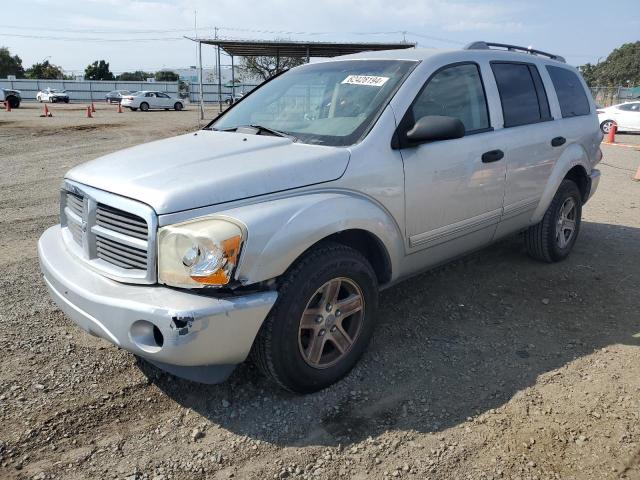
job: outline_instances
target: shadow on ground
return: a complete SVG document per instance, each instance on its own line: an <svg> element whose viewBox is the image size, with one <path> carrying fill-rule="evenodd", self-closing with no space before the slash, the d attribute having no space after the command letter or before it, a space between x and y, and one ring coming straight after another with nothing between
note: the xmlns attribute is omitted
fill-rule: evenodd
<svg viewBox="0 0 640 480"><path fill-rule="evenodd" d="M640 345L640 340L633 336L640 331L640 316L631 299L637 298L639 279L640 229L584 221L580 238L571 257L562 263L549 265L530 260L524 252L520 237L509 239L449 265L405 282L382 293L377 331L362 361L345 380L322 392L306 396L294 396L278 389L257 373L251 363L240 366L225 384L214 386L195 384L166 375L142 361L139 365L159 388L181 405L195 410L209 421L235 433L282 445L347 445L390 430L435 432L454 426L470 417L506 403L519 391L533 385L539 375L558 369L572 360L612 344Z"/></svg>

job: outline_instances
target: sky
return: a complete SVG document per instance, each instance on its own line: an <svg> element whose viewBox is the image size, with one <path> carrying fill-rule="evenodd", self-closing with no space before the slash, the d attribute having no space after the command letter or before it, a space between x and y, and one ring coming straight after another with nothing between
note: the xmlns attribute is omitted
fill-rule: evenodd
<svg viewBox="0 0 640 480"><path fill-rule="evenodd" d="M209 0L21 0L15 4L19 14L0 18L0 44L21 57L25 68L47 59L67 71L81 73L88 63L105 58L113 72L187 67L197 63L196 46L183 36L213 37L217 26L219 38L250 39L284 39L322 41L393 42L405 39L421 47L457 49L472 41L481 40L527 46L564 56L570 64L579 65L604 59L615 48L624 43L640 40L640 2L636 0L619 0L612 2L589 0L497 0L485 1L463 0ZM204 47L203 66L209 67L215 64L214 49Z"/></svg>

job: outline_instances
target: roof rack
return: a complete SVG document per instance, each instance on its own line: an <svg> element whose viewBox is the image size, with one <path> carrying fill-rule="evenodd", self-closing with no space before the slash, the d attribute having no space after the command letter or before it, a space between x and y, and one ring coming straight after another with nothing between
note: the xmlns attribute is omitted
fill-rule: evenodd
<svg viewBox="0 0 640 480"><path fill-rule="evenodd" d="M464 47L465 50L487 50L492 48L504 49L508 51L511 51L527 53L534 55L544 56L554 60L566 63L564 57L557 55L538 50L525 47L507 44L480 41L476 41L469 44Z"/></svg>

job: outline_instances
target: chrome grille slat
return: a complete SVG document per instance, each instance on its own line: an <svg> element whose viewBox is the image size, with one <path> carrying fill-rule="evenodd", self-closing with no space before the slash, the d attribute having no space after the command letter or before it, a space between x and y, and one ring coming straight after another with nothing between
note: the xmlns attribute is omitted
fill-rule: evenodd
<svg viewBox="0 0 640 480"><path fill-rule="evenodd" d="M124 223L133 227L139 228L146 232L147 230L146 222L126 217L119 216L106 210L100 207L97 211L97 216L103 218L108 221L114 221Z"/></svg>
<svg viewBox="0 0 640 480"><path fill-rule="evenodd" d="M155 279L155 229L157 222L155 215L150 208L137 202L93 189L89 187L71 185L64 188L61 197L61 222L68 232L66 236L70 246L74 244L75 252L83 258L94 268L113 278L140 283L152 283Z"/></svg>
<svg viewBox="0 0 640 480"><path fill-rule="evenodd" d="M108 244L97 240L96 244L98 252L109 252L116 255L122 256L131 261L145 265L147 260L146 254L142 255L137 255L130 253Z"/></svg>
<svg viewBox="0 0 640 480"><path fill-rule="evenodd" d="M148 235L148 230L145 220L138 217L101 204L98 204L96 211L96 224L107 229L119 232L129 236L142 239L146 239Z"/></svg>
<svg viewBox="0 0 640 480"><path fill-rule="evenodd" d="M81 217L83 216L83 210L84 212L83 203L83 198L70 192L67 192L66 197L66 205L72 212Z"/></svg>
<svg viewBox="0 0 640 480"><path fill-rule="evenodd" d="M133 265L123 260L122 258L115 254L111 254L108 252L100 251L98 258L118 266L125 269L145 268L140 266Z"/></svg>
<svg viewBox="0 0 640 480"><path fill-rule="evenodd" d="M68 226L69 230L71 233L74 240L78 245L82 245L82 229L80 225L73 223L69 223Z"/></svg>

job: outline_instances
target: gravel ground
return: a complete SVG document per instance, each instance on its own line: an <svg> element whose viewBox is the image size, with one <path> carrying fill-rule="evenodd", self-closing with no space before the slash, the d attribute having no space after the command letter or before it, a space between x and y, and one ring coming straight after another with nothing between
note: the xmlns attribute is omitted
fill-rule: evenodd
<svg viewBox="0 0 640 480"><path fill-rule="evenodd" d="M240 367L224 385L205 386L176 379L77 329L49 300L39 274L35 249L37 238L46 227L58 221L58 190L63 173L74 165L123 147L196 129L197 111L116 114L115 107L99 105L94 119L86 119L80 105L53 106L54 118L39 118L39 105L28 105L0 117L0 335L0 479L115 479L272 478L584 479L640 478L640 315L637 308L640 289L640 184L630 179L640 164L640 153L632 148L604 146L603 176L598 194L585 208L581 234L572 256L562 264L546 265L528 259L517 236L382 293L378 328L363 360L345 380L327 390L303 397L279 391L248 364ZM640 136L618 135L618 142L640 144Z"/></svg>

